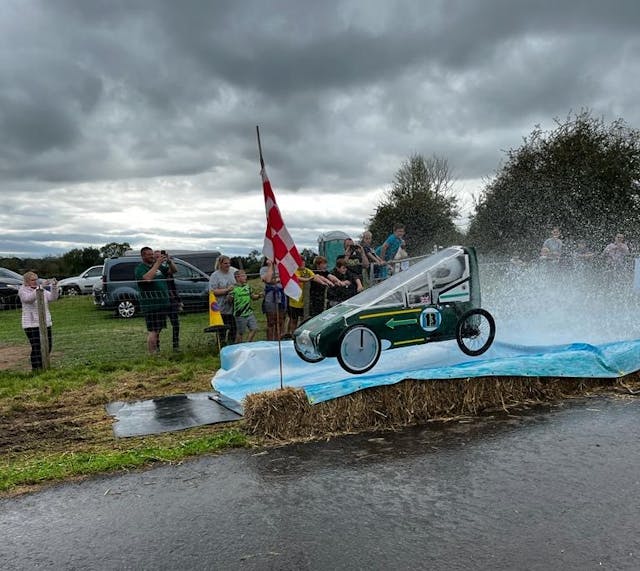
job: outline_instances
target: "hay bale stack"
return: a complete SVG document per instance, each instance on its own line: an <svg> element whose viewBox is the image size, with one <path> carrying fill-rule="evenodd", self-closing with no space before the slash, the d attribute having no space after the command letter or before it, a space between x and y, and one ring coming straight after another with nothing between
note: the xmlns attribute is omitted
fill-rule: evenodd
<svg viewBox="0 0 640 571"><path fill-rule="evenodd" d="M423 381L408 380L392 385L371 388L315 405L310 405L303 390L291 388L248 395L244 403L244 416L247 429L252 433L269 439L284 440L295 438L316 438L330 434L394 428L459 416L474 415L487 410L499 408L504 409L522 404L547 402L574 395L585 394L594 389L615 384L614 379L497 377Z"/></svg>

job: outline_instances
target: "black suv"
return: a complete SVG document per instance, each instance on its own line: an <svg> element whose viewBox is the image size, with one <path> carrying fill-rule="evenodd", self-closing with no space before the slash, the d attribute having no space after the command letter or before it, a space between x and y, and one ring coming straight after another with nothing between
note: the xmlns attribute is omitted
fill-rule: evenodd
<svg viewBox="0 0 640 571"><path fill-rule="evenodd" d="M135 268L141 261L139 255L105 259L101 284L94 286L94 302L100 309L114 310L119 317L130 318L139 313L139 291L135 276ZM178 293L184 306L184 311L203 311L208 309L208 276L196 267L178 258L172 257L177 269L177 273L174 278Z"/></svg>

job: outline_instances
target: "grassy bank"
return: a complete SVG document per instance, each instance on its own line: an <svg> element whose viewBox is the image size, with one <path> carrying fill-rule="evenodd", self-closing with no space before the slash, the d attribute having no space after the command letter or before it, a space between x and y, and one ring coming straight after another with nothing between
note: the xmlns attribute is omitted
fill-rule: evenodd
<svg viewBox="0 0 640 571"><path fill-rule="evenodd" d="M217 344L213 336L202 331L208 324L207 313L188 314L181 317L181 353L171 351L170 329L162 334L161 353L156 356L147 356L145 327L142 318L126 320L114 318L111 313L96 310L89 297L63 298L51 306L54 328L54 346L51 369L37 374L31 374L28 358L29 346L20 325L20 311L1 311L0 316L0 457L0 494L16 493L44 483L102 472L143 467L158 462L178 462L186 457L248 445L241 423L225 424L142 438L115 439L112 430L113 419L104 411L107 402L136 400L182 393L211 390L211 378L219 366Z"/></svg>

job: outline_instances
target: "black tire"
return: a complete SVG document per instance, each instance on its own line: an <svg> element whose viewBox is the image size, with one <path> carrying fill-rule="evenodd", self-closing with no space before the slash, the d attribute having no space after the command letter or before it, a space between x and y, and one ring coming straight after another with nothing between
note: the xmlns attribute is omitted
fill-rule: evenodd
<svg viewBox="0 0 640 571"><path fill-rule="evenodd" d="M353 374L361 374L366 372L372 368L378 362L381 352L381 343L379 338L371 328L363 325L353 325L343 332L340 339L337 358L343 369ZM359 338L360 349L357 348L358 342Z"/></svg>
<svg viewBox="0 0 640 571"><path fill-rule="evenodd" d="M136 304L133 300L126 298L128 299L121 299L118 303L116 309L116 314L120 317L125 319L129 319L134 317L137 313L138 309Z"/></svg>
<svg viewBox="0 0 640 571"><path fill-rule="evenodd" d="M477 356L482 354L487 351L493 342L496 330L494 319L488 311L480 308L475 308L463 314L458 321L456 325L456 338L458 345L463 352L470 356Z"/></svg>
<svg viewBox="0 0 640 571"><path fill-rule="evenodd" d="M304 361L308 362L309 363L316 363L321 361L326 357L322 356L321 356L317 358L310 358L302 353L298 348L296 343L294 339L294 343L293 343L296 354Z"/></svg>
<svg viewBox="0 0 640 571"><path fill-rule="evenodd" d="M81 294L80 288L77 286L68 286L63 289L63 291L64 295L71 296L77 296Z"/></svg>

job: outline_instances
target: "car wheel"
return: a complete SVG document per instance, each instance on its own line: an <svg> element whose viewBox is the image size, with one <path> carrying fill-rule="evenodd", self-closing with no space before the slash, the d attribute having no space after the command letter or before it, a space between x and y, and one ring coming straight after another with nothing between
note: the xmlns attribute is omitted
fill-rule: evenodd
<svg viewBox="0 0 640 571"><path fill-rule="evenodd" d="M373 330L366 326L360 325L354 325L346 330L341 337L337 358L341 366L347 371L354 374L361 374L366 372L372 368L377 362L381 353L381 343L378 337Z"/></svg>
<svg viewBox="0 0 640 571"><path fill-rule="evenodd" d="M456 324L456 338L458 345L463 352L470 356L478 356L488 350L494 340L496 328L494 319L488 311L480 308L475 308L463 314Z"/></svg>
<svg viewBox="0 0 640 571"><path fill-rule="evenodd" d="M71 296L75 296L80 295L80 288L77 286L68 286L70 287L63 288L63 294L66 295Z"/></svg>
<svg viewBox="0 0 640 571"><path fill-rule="evenodd" d="M128 299L124 299L119 301L116 309L118 315L122 318L132 318L136 314L137 310L136 304L132 300Z"/></svg>

